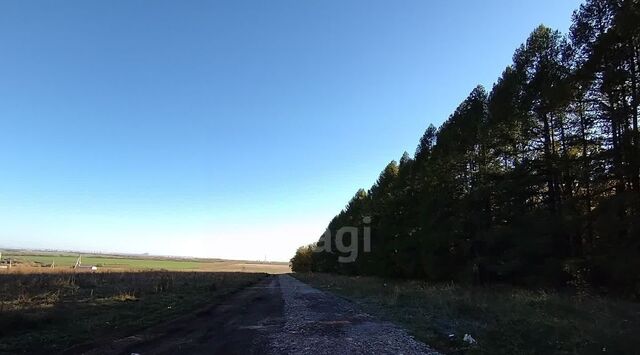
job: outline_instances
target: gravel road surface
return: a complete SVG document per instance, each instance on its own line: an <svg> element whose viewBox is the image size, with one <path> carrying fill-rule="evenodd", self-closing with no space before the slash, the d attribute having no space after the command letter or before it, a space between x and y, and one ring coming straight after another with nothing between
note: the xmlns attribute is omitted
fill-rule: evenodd
<svg viewBox="0 0 640 355"><path fill-rule="evenodd" d="M87 352L87 354L257 354L438 354L426 345L414 339L403 329L389 322L379 320L361 311L355 304L334 295L313 288L288 275L272 275L254 286L246 289L231 297L225 303L150 329L139 334L119 340Z"/></svg>

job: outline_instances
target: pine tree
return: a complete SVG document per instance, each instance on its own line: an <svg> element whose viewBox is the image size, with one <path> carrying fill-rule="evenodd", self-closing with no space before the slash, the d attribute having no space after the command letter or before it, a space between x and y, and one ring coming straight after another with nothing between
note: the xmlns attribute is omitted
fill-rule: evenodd
<svg viewBox="0 0 640 355"><path fill-rule="evenodd" d="M328 226L333 233L343 226L356 227L362 240L363 228L370 228L372 235L372 252L363 254L352 264L339 263L340 252L313 252L309 266L308 248L301 248L292 261L299 270L306 270L485 283L490 282L560 286L580 281L628 292L640 291L640 278L627 270L640 269L640 134L638 130L638 113L640 73L640 2L636 0L588 0L575 12L569 38L545 26L537 27L517 51L489 94L481 87L476 87L439 129L430 125L421 137L413 159L406 151L398 162L389 162L369 191L360 189ZM335 248L335 239L318 242Z"/></svg>

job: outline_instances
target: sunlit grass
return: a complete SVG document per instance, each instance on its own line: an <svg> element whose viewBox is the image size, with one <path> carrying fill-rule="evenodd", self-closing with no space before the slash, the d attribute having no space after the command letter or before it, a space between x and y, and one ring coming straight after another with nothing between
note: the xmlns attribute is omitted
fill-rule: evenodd
<svg viewBox="0 0 640 355"><path fill-rule="evenodd" d="M200 268L202 263L200 262L184 260L176 260L145 258L124 257L120 258L96 256L82 256L82 264L91 265L107 268L155 269L178 270L195 270ZM4 255L3 258L10 258L19 260L26 263L45 265L55 264L56 267L70 267L76 264L77 256L61 255Z"/></svg>

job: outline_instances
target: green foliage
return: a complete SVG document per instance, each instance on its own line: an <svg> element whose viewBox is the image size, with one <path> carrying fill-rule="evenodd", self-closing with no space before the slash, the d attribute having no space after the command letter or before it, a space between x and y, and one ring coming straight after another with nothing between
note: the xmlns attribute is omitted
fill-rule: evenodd
<svg viewBox="0 0 640 355"><path fill-rule="evenodd" d="M298 248L294 257L290 261L290 265L293 272L308 272L312 271L311 268L313 261L312 262L313 250L313 246L309 246L303 247Z"/></svg>
<svg viewBox="0 0 640 355"><path fill-rule="evenodd" d="M307 254L307 249L300 250L294 259L305 270L479 283L504 282L523 285L570 286L581 292L601 287L640 297L640 279L637 275L640 257L640 137L637 124L640 99L640 2L636 0L588 0L574 13L571 33L567 36L543 26L536 28L513 56L513 63L507 67L490 92L481 87L476 87L439 129L431 125L421 138L413 158L405 153L398 164L394 161L386 166L375 183L368 191L360 190L327 227L334 233L341 227L371 228L372 253L361 254L354 264L337 263L339 254L326 252ZM365 216L371 217L371 226L365 226L362 221ZM334 236L322 242L335 246Z"/></svg>

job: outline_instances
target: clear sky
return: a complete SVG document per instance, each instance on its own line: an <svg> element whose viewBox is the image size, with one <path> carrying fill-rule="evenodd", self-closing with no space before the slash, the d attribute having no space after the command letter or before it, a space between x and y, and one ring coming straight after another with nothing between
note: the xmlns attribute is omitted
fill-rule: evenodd
<svg viewBox="0 0 640 355"><path fill-rule="evenodd" d="M566 32L578 0L391 1L361 0L178 1L136 0L85 1L0 1L0 247L50 248L108 252L125 252L250 259L289 260L297 246L317 240L329 221L360 187L368 188L386 164L406 151L412 152L428 124L440 125L477 83L489 88L510 62L514 50L539 23Z"/></svg>

